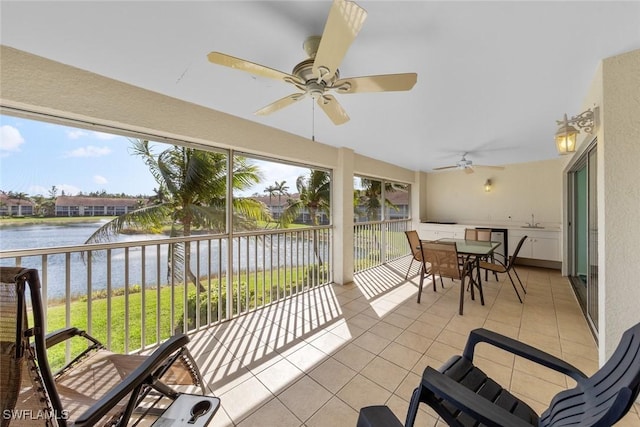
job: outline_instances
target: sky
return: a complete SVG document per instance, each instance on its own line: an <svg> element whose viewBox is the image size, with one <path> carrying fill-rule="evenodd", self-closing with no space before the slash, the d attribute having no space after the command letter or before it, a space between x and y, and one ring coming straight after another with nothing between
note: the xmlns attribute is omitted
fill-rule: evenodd
<svg viewBox="0 0 640 427"><path fill-rule="evenodd" d="M0 190L26 193L30 196L41 195L48 197L52 186L56 186L58 196L64 189L65 195L106 191L111 194L152 195L158 186L141 158L130 154L131 143L126 137L8 116L0 115ZM295 193L297 176L308 174L309 169L280 163L253 160L259 165L264 181L241 194L245 196L255 193L265 194L264 189L268 186L284 180L289 188L289 193Z"/></svg>

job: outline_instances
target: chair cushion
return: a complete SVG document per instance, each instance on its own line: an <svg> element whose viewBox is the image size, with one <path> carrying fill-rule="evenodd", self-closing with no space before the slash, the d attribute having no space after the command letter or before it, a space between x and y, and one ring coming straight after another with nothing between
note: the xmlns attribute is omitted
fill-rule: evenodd
<svg viewBox="0 0 640 427"><path fill-rule="evenodd" d="M454 356L444 365L439 370L439 371L463 385L497 405L507 410L532 425L537 425L539 416L531 407L514 396L489 377L469 360L461 356ZM478 422L466 414L459 411L445 402L442 406L454 418L463 426L476 426Z"/></svg>

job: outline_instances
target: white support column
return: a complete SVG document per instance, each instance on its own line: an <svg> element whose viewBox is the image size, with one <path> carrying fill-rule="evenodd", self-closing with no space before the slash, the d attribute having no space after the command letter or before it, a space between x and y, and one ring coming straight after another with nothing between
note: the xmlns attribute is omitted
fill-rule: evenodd
<svg viewBox="0 0 640 427"><path fill-rule="evenodd" d="M332 208L334 229L333 252L334 282L343 285L353 281L354 261L354 235L353 202L354 154L353 150L346 148L340 148L338 155L338 166L333 173L333 191L331 203Z"/></svg>

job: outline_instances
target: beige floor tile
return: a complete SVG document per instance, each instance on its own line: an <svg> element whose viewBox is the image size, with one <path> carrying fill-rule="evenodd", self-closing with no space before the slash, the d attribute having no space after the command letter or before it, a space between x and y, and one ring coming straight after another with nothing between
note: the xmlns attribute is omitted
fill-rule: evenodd
<svg viewBox="0 0 640 427"><path fill-rule="evenodd" d="M286 359L282 359L274 364L256 374L256 378L269 389L272 393L276 394L281 391L287 388L300 379L304 374L303 372Z"/></svg>
<svg viewBox="0 0 640 427"><path fill-rule="evenodd" d="M273 395L257 378L253 377L219 396L221 400L221 404L231 419L236 424L253 413L257 409L273 398Z"/></svg>
<svg viewBox="0 0 640 427"><path fill-rule="evenodd" d="M504 274L497 283L493 278L484 283L486 305L482 306L465 294L465 315L457 315L459 284L445 279L445 288L433 293L429 283L423 292L421 304L416 303L417 277L403 283L396 271L406 272L408 261L399 268L357 274L356 284L321 287L193 335L190 346L204 374L206 382L222 400L222 406L212 425L217 427L262 425L307 426L340 426L355 425L360 407L372 404L388 404L403 423L413 389L419 384L423 370L429 365L437 369L453 355L461 354L471 329L483 327L526 342L563 358L589 375L598 369L597 348L567 280L556 271L518 266L518 270L529 291L523 305L519 303ZM573 383L565 377L486 344L476 346L475 362L483 371L540 412L548 406L549 398ZM431 409L422 404L415 426L445 426ZM640 425L639 409L635 408L619 424L623 426Z"/></svg>
<svg viewBox="0 0 640 427"><path fill-rule="evenodd" d="M567 387L566 375L523 358L517 357L514 364L514 369L523 372L527 373L562 387Z"/></svg>
<svg viewBox="0 0 640 427"><path fill-rule="evenodd" d="M380 354L381 357L407 370L411 370L415 364L421 357L422 353L416 351L395 342L391 342Z"/></svg>
<svg viewBox="0 0 640 427"><path fill-rule="evenodd" d="M439 335L443 328L442 326L436 326L431 323L420 320L425 316L419 316L421 317L408 327L405 331L409 331L429 339L433 340Z"/></svg>
<svg viewBox="0 0 640 427"><path fill-rule="evenodd" d="M398 327L384 321L382 321L370 328L368 332L370 332L381 337L391 341L395 339L403 332L402 328Z"/></svg>
<svg viewBox="0 0 640 427"><path fill-rule="evenodd" d="M549 382L530 374L515 370L514 369L510 391L511 390L543 404L548 405L551 400L556 394L565 389L565 388Z"/></svg>
<svg viewBox="0 0 640 427"><path fill-rule="evenodd" d="M337 393L342 387L356 375L356 371L341 363L333 358L329 358L309 373L310 376L324 387L333 393Z"/></svg>
<svg viewBox="0 0 640 427"><path fill-rule="evenodd" d="M415 388L419 386L422 376L412 371L408 373L399 385L394 392L394 394L403 400L407 405L411 398L412 394Z"/></svg>
<svg viewBox="0 0 640 427"><path fill-rule="evenodd" d="M309 371L318 366L329 357L326 354L310 344L303 342L302 346L298 348L293 352L285 356L287 360L303 372Z"/></svg>
<svg viewBox="0 0 640 427"><path fill-rule="evenodd" d="M268 426L291 427L298 427L302 425L299 419L277 399L274 398L254 412L238 424L237 427L261 427Z"/></svg>
<svg viewBox="0 0 640 427"><path fill-rule="evenodd" d="M359 373L378 384L391 392L395 391L395 390L407 374L408 370L401 367L381 357L376 357L364 368Z"/></svg>
<svg viewBox="0 0 640 427"><path fill-rule="evenodd" d="M337 397L333 397L321 408L305 423L307 427L349 426L355 426L358 418L358 411L355 410L346 403Z"/></svg>
<svg viewBox="0 0 640 427"><path fill-rule="evenodd" d="M405 329L405 331L397 337L394 341L395 342L411 349L423 355L434 340L423 336Z"/></svg>
<svg viewBox="0 0 640 427"><path fill-rule="evenodd" d="M329 331L328 332L313 340L309 343L326 354L329 355L333 354L341 349L348 341L348 340Z"/></svg>
<svg viewBox="0 0 640 427"><path fill-rule="evenodd" d="M381 337L371 332L367 331L353 341L357 345L377 355L378 354L391 343L391 340Z"/></svg>
<svg viewBox="0 0 640 427"><path fill-rule="evenodd" d="M309 376L305 376L277 396L280 401L294 414L301 420L305 421L310 418L313 414L332 398L333 394L323 387Z"/></svg>
<svg viewBox="0 0 640 427"><path fill-rule="evenodd" d="M457 349L458 349L458 353L461 353L465 346L468 338L469 333L462 334L446 328L436 337L435 341L446 344Z"/></svg>
<svg viewBox="0 0 640 427"><path fill-rule="evenodd" d="M434 341L425 354L440 362L435 366L439 366L450 359L452 356L460 354L460 350L452 346L436 341Z"/></svg>
<svg viewBox="0 0 640 427"><path fill-rule="evenodd" d="M376 355L353 343L347 345L333 355L333 357L352 369L358 372L360 371L376 357Z"/></svg>
<svg viewBox="0 0 640 427"><path fill-rule="evenodd" d="M336 395L338 397L358 412L362 407L372 405L383 404L388 400L392 392L382 387L363 375L359 374L350 380Z"/></svg>

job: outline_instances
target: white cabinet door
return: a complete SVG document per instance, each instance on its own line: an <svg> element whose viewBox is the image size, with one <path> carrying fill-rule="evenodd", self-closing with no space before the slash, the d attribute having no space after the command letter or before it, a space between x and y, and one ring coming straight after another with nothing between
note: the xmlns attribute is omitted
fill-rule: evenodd
<svg viewBox="0 0 640 427"><path fill-rule="evenodd" d="M525 235L509 230L509 234L508 239L509 243L509 256L513 256L519 242ZM531 239L527 238L524 242L522 246L518 255L519 257L528 258L532 257L532 247Z"/></svg>
<svg viewBox="0 0 640 427"><path fill-rule="evenodd" d="M531 237L532 243L532 253L531 257L535 259L547 260L556 261L560 261L559 246L559 237Z"/></svg>
<svg viewBox="0 0 640 427"><path fill-rule="evenodd" d="M446 238L464 238L464 228L462 228L450 225L442 225L420 224L418 229L419 237L424 240L436 240Z"/></svg>
<svg viewBox="0 0 640 427"><path fill-rule="evenodd" d="M523 236L528 235L522 246L518 255L519 257L553 261L561 261L560 256L560 235L559 231L547 231L533 230L524 232L523 230L509 230L509 255L513 255L518 243Z"/></svg>

